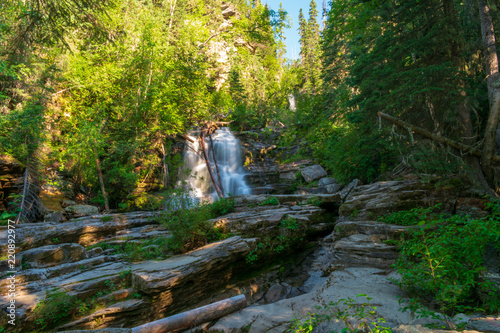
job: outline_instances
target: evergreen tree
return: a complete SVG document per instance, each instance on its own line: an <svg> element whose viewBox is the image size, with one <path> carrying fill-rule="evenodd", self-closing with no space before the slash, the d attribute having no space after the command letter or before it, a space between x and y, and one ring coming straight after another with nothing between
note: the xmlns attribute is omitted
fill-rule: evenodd
<svg viewBox="0 0 500 333"><path fill-rule="evenodd" d="M299 29L301 49L301 64L303 71L303 80L305 87L310 88L319 87L321 83L320 79L321 73L321 50L319 42L320 36L319 25L317 19L318 13L315 1L311 0L309 12L309 18L306 22L301 8L299 12Z"/></svg>

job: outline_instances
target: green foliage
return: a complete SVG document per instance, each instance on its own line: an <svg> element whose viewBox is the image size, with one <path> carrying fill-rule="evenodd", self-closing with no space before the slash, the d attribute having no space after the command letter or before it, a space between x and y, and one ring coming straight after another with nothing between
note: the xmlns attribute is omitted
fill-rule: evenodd
<svg viewBox="0 0 500 333"><path fill-rule="evenodd" d="M8 225L8 220L10 220L14 219L17 215L16 213L10 213L6 211L3 211L1 215L0 213L0 225Z"/></svg>
<svg viewBox="0 0 500 333"><path fill-rule="evenodd" d="M436 212L440 210L441 204L436 205L431 207L426 208L418 207L409 210L394 212L388 214L379 219L386 223L407 226L427 223L428 220L432 220L439 217Z"/></svg>
<svg viewBox="0 0 500 333"><path fill-rule="evenodd" d="M305 203L311 205L320 207L319 206L323 203L322 200L317 197L311 197L307 199Z"/></svg>
<svg viewBox="0 0 500 333"><path fill-rule="evenodd" d="M389 327L381 326L387 321L382 317L378 316L376 311L377 307L370 304L371 297L361 294L356 297L365 297L366 301L362 303L351 298L345 299L341 299L336 302L331 302L323 306L316 306L317 312L312 313L308 311L307 318L301 320L300 318L295 320L291 323L291 328L286 332L305 333L313 332L316 327L321 323L327 321L340 321L344 323L346 327L341 331L344 333L371 332L369 333L391 333L392 329Z"/></svg>
<svg viewBox="0 0 500 333"><path fill-rule="evenodd" d="M60 324L69 319L74 313L74 306L77 300L76 296L70 296L67 292L56 289L48 292L44 300L39 302L33 311L34 321L37 328L43 331L47 329Z"/></svg>
<svg viewBox="0 0 500 333"><path fill-rule="evenodd" d="M113 219L112 216L104 216L99 219L103 222L107 222L112 220Z"/></svg>
<svg viewBox="0 0 500 333"><path fill-rule="evenodd" d="M161 217L161 221L172 233L168 245L169 250L179 253L183 253L204 245L212 241L220 240L229 236L224 230L210 225L207 221L222 215L227 214L233 211L235 203L234 198L221 198L211 204L194 204L188 196L176 198L177 209L164 212Z"/></svg>
<svg viewBox="0 0 500 333"><path fill-rule="evenodd" d="M384 138L383 134L378 132L372 133L354 128L336 131L336 135L332 136L328 144L328 149L331 153L327 159L326 166L331 171L333 176L342 183L346 184L355 179L359 179L364 182L368 182L372 181L379 175L395 164L395 150Z"/></svg>
<svg viewBox="0 0 500 333"><path fill-rule="evenodd" d="M270 196L265 199L265 200L258 204L259 206L274 205L278 205L280 204L278 199L277 198L273 196Z"/></svg>
<svg viewBox="0 0 500 333"><path fill-rule="evenodd" d="M292 216L287 216L285 219L281 220L279 225L281 228L285 228L294 231L292 230L297 230L299 226L295 218L291 217Z"/></svg>
<svg viewBox="0 0 500 333"><path fill-rule="evenodd" d="M438 310L451 315L461 312L479 311L494 312L500 310L500 294L498 288L484 276L484 252L487 244L494 244L498 248L500 237L500 210L497 202L489 203L490 215L484 218L476 219L460 216L441 216L437 218L430 218L420 221L417 226L411 229L409 235L400 248L401 252L396 264L396 269L401 275L401 280L396 282L401 288L423 301L434 304ZM424 217L418 214L414 221Z"/></svg>

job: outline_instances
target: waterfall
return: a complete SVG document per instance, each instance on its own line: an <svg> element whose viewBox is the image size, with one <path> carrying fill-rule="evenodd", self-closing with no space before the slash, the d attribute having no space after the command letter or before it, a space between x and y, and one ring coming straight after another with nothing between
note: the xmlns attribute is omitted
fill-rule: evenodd
<svg viewBox="0 0 500 333"><path fill-rule="evenodd" d="M250 194L250 189L244 180L245 174L243 169L241 149L239 140L230 132L229 128L220 128L212 135L213 143L213 151L211 145L210 140L206 137L206 151L213 169L214 178L218 181L217 173L215 166L213 152L217 161L220 177L222 182L221 186L224 196ZM186 142L186 146L183 157L184 163L184 169L189 176L185 179L186 185L191 192L191 196L199 201L212 201L217 200L218 196L212 183L205 161L203 160L199 142L195 136L187 136L195 142Z"/></svg>

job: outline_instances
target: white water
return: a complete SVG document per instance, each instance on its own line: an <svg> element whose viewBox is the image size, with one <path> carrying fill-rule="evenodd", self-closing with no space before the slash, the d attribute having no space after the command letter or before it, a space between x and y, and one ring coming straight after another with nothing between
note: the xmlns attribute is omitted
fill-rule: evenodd
<svg viewBox="0 0 500 333"><path fill-rule="evenodd" d="M245 174L243 170L241 149L239 140L234 136L228 128L219 128L212 136L214 146L212 151L210 140L208 136L206 138L206 151L212 166L212 171L215 181L219 182L213 156L214 150L217 162L222 185L221 186L224 196L250 194L250 189L244 180ZM186 148L184 152L184 169L191 172L186 179L187 186L191 192L191 196L197 198L198 201L212 201L217 200L218 196L213 185L205 162L202 157L202 153L199 142L195 136L189 136L194 142L187 142Z"/></svg>

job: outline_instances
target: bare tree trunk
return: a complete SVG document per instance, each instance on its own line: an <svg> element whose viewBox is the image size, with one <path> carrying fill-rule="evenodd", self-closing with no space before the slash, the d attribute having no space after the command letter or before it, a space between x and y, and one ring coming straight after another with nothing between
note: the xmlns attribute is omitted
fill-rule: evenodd
<svg viewBox="0 0 500 333"><path fill-rule="evenodd" d="M479 11L480 15L482 36L484 51L485 64L487 77L488 93L490 105L490 113L486 124L483 151L481 159L483 170L489 183L494 185L494 170L492 160L495 150L495 141L497 128L498 128L500 112L500 90L498 86L499 70L498 58L495 42L494 28L488 4L483 0L478 0Z"/></svg>
<svg viewBox="0 0 500 333"><path fill-rule="evenodd" d="M104 198L105 210L108 211L110 210L108 201L107 192L106 194L102 173L100 163L96 146L97 146L97 142L98 141L94 140L96 145L92 148L95 156L97 172L98 172L98 176L101 188L101 192Z"/></svg>
<svg viewBox="0 0 500 333"><path fill-rule="evenodd" d="M204 158L206 162L207 168L213 184L219 197L222 198L224 197L223 193L215 180L208 157L205 146L205 131L202 131L202 133L200 139L201 146Z"/></svg>
<svg viewBox="0 0 500 333"><path fill-rule="evenodd" d="M209 133L210 142L211 144L211 148L214 160L215 167L218 179L221 189L222 193L224 194L223 190L224 190L222 186L223 186L221 178L217 161L215 154L214 146L211 133L210 135Z"/></svg>

